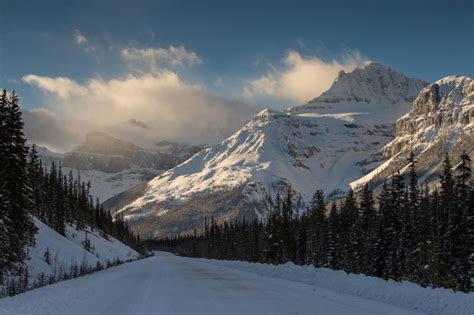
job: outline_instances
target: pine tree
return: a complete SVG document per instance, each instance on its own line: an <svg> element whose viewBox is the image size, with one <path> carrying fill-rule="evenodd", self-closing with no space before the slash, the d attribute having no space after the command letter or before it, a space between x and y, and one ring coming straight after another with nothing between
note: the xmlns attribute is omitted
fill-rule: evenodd
<svg viewBox="0 0 474 315"><path fill-rule="evenodd" d="M12 261L10 250L11 235L12 233L11 229L11 225L9 221L8 214L9 202L5 195L4 185L0 176L0 285L4 284L4 276L6 272L10 269Z"/></svg>
<svg viewBox="0 0 474 315"><path fill-rule="evenodd" d="M438 256L439 270L441 271L438 285L443 286L454 287L456 282L455 270L452 257L453 251L453 238L456 233L456 225L457 217L456 213L455 184L454 177L452 171L452 166L448 154L446 154L443 163L443 171L440 177L440 215L438 219L439 231Z"/></svg>
<svg viewBox="0 0 474 315"><path fill-rule="evenodd" d="M309 233L311 258L311 263L316 266L320 267L326 265L327 247L327 224L325 215L326 209L326 205L324 199L324 195L322 190L317 190L313 197L310 208L308 212Z"/></svg>
<svg viewBox="0 0 474 315"><path fill-rule="evenodd" d="M330 210L328 220L328 237L327 235L328 243L328 250L327 267L331 268L336 270L341 268L341 262L340 255L342 251L341 236L341 224L339 213L335 201L333 201Z"/></svg>
<svg viewBox="0 0 474 315"><path fill-rule="evenodd" d="M457 282L457 289L465 292L469 292L471 288L471 274L470 257L473 251L473 247L468 246L470 237L469 222L471 182L472 173L471 168L471 159L467 153L463 152L460 157L461 161L456 168L455 191L455 196L454 215L451 216L451 225L450 223L452 246L453 274Z"/></svg>
<svg viewBox="0 0 474 315"><path fill-rule="evenodd" d="M293 195L291 189L287 189L287 194L282 206L280 232L281 230L282 241L283 247L282 245L283 262L294 261L296 254L296 240L294 236L294 223L293 219L294 214L293 203Z"/></svg>
<svg viewBox="0 0 474 315"><path fill-rule="evenodd" d="M375 263L374 258L376 255L376 247L378 238L377 233L377 227L378 221L374 198L368 184L366 184L363 188L359 206L361 215L360 224L360 246L361 250L360 257L360 265L367 275L375 275Z"/></svg>
<svg viewBox="0 0 474 315"><path fill-rule="evenodd" d="M388 227L391 233L389 237L389 257L387 262L388 274L391 279L398 281L403 277L404 265L407 251L405 239L403 239L405 211L407 208L407 200L405 184L403 175L398 171L392 178L390 191L391 197L390 203L391 211L389 218Z"/></svg>
<svg viewBox="0 0 474 315"><path fill-rule="evenodd" d="M265 253L266 261L270 263L275 264L281 263L282 259L282 249L281 222L281 216L282 206L281 199L279 191L276 196L275 204L273 210L269 214L267 221L267 227L265 233Z"/></svg>
<svg viewBox="0 0 474 315"><path fill-rule="evenodd" d="M34 245L34 236L36 232L36 228L29 214L32 209L31 194L31 190L28 184L26 168L27 163L26 159L27 153L26 141L23 132L23 123L21 117L21 111L19 105L19 98L14 92L7 96L4 90L0 102L1 111L0 117L3 131L0 140L0 150L2 153L0 163L5 185L5 194L9 204L7 212L7 217L12 230L11 235L10 249L13 262L23 262L27 255L28 246Z"/></svg>
<svg viewBox="0 0 474 315"><path fill-rule="evenodd" d="M42 188L41 168L41 164L34 143L28 155L27 168L27 175L28 179L32 192L31 199L32 197L32 206L31 213L40 219L42 206L41 199L44 198Z"/></svg>
<svg viewBox="0 0 474 315"><path fill-rule="evenodd" d="M422 224L421 222L414 222L418 219L419 213L419 198L418 177L416 171L416 163L413 151L412 151L408 159L409 165L409 173L408 196L406 201L406 205L402 211L402 239L403 237L402 246L404 253L404 258L403 279L411 280L419 262L420 249L422 248L421 244L422 240L416 237L417 223Z"/></svg>
<svg viewBox="0 0 474 315"><path fill-rule="evenodd" d="M358 228L360 219L358 206L353 191L349 190L341 207L340 217L341 223L341 239L343 247L342 256L342 265L345 270L349 272L359 272L361 255L360 251L359 234Z"/></svg>
<svg viewBox="0 0 474 315"><path fill-rule="evenodd" d="M386 181L384 183L378 198L380 221L379 219L378 231L377 233L379 237L377 244L377 253L373 260L376 262L375 271L375 276L384 278L388 280L391 276L389 269L393 262L393 256L395 251L393 241L395 231L394 230L394 214L390 189Z"/></svg>
<svg viewBox="0 0 474 315"><path fill-rule="evenodd" d="M474 292L474 187L471 181L471 185L469 197L469 204L466 217L466 232L467 236L466 241L466 248L469 248L468 258L470 277L469 291Z"/></svg>

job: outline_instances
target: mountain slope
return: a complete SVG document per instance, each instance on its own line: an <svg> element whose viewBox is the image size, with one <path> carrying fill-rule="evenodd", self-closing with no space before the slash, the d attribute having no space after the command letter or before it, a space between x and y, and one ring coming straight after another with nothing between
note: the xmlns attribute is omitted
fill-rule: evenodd
<svg viewBox="0 0 474 315"><path fill-rule="evenodd" d="M455 165L459 161L459 157L464 150L474 160L474 79L463 76L449 76L438 81L423 89L413 103L413 107L409 113L397 120L396 125L396 138L385 147L383 151L387 161L377 169L358 180L351 183L352 188L356 190L361 188L364 184L369 183L375 188L379 186L384 178L391 176L394 172L400 170L402 174L407 172L409 154L413 150L417 163L417 168L421 176L420 181L430 181L437 178L441 170L443 157L447 152Z"/></svg>
<svg viewBox="0 0 474 315"><path fill-rule="evenodd" d="M227 140L200 152L182 164L158 176L149 182L144 193L128 201L117 214L129 220L134 230L147 236L159 236L188 231L203 224L205 218L213 217L218 221L228 220L245 217L252 218L265 216L277 191L290 188L296 195L298 208L303 208L316 189L323 189L327 193L335 194L346 189L348 183L367 173L380 164L381 160L379 150L393 138L393 123L400 113L409 111L409 103L417 94L417 90L425 85L423 81L407 78L391 69L376 63L370 63L350 73L341 73L328 91L308 104L292 108L286 112L264 110Z"/></svg>

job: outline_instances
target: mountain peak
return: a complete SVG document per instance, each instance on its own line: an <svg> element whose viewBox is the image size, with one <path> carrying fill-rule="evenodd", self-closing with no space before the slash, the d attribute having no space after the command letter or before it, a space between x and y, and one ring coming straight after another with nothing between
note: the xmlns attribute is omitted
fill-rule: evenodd
<svg viewBox="0 0 474 315"><path fill-rule="evenodd" d="M329 90L325 92L310 103L320 102L324 103L345 102L368 103L389 103L393 104L404 100L410 101L414 99L421 88L428 84L422 80L409 78L387 66L377 62L368 62L350 72L341 72L332 85Z"/></svg>
<svg viewBox="0 0 474 315"><path fill-rule="evenodd" d="M365 119L371 116L377 117L379 123L393 122L399 117L409 111L411 103L422 88L428 85L428 83L418 79L409 78L387 66L380 63L371 61L366 63L350 72L341 71L331 86L328 90L305 105L298 106L290 109L290 113L297 114L309 113L326 114L351 113L359 113L365 115L358 115L359 118Z"/></svg>

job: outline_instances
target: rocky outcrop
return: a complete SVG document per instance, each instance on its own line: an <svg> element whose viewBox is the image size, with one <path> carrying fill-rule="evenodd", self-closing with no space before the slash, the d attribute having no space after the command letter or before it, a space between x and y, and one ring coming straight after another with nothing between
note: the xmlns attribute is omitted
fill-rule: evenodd
<svg viewBox="0 0 474 315"><path fill-rule="evenodd" d="M442 79L421 90L418 96L414 101L410 112L396 121L396 138L384 147L383 154L387 160L383 165L359 180L350 185L355 189L360 189L363 184L370 183L376 188L383 179L398 171L406 172L407 159L411 151L414 152L417 162L417 168L421 175L421 180L430 181L436 178L440 171L442 158L447 153L456 164L460 155L464 150L474 159L474 82L472 78L461 76L451 76Z"/></svg>

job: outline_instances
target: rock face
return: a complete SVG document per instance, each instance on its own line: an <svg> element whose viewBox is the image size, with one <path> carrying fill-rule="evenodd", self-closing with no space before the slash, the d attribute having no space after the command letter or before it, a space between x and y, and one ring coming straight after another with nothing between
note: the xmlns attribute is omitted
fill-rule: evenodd
<svg viewBox="0 0 474 315"><path fill-rule="evenodd" d="M366 183L371 183L374 188L378 187L383 179L399 170L403 173L407 172L407 158L412 150L416 156L417 168L421 175L421 181L430 181L436 179L439 175L443 158L447 152L455 165L459 161L460 154L465 150L474 159L474 82L472 78L461 76L450 76L440 80L421 90L418 96L414 101L410 112L396 121L396 138L383 148L383 154L388 160L381 166L369 174L350 184L353 189L359 189Z"/></svg>
<svg viewBox="0 0 474 315"><path fill-rule="evenodd" d="M328 91L308 104L292 108L284 112L269 110L262 111L233 135L221 143L200 152L185 162L151 180L145 189L141 188L139 192L117 197L117 203L109 202L108 206L121 209L115 214L128 219L134 230L146 237L164 236L174 233L185 233L201 226L206 218L212 217L219 222L231 219L265 217L277 191L290 189L295 193L297 206L303 210L316 189L323 189L328 194L336 195L348 188L348 183L371 171L382 162L381 148L394 138L393 124L398 117L409 110L411 101L426 84L422 81L408 78L389 68L376 63L370 63L350 73L341 73Z"/></svg>

